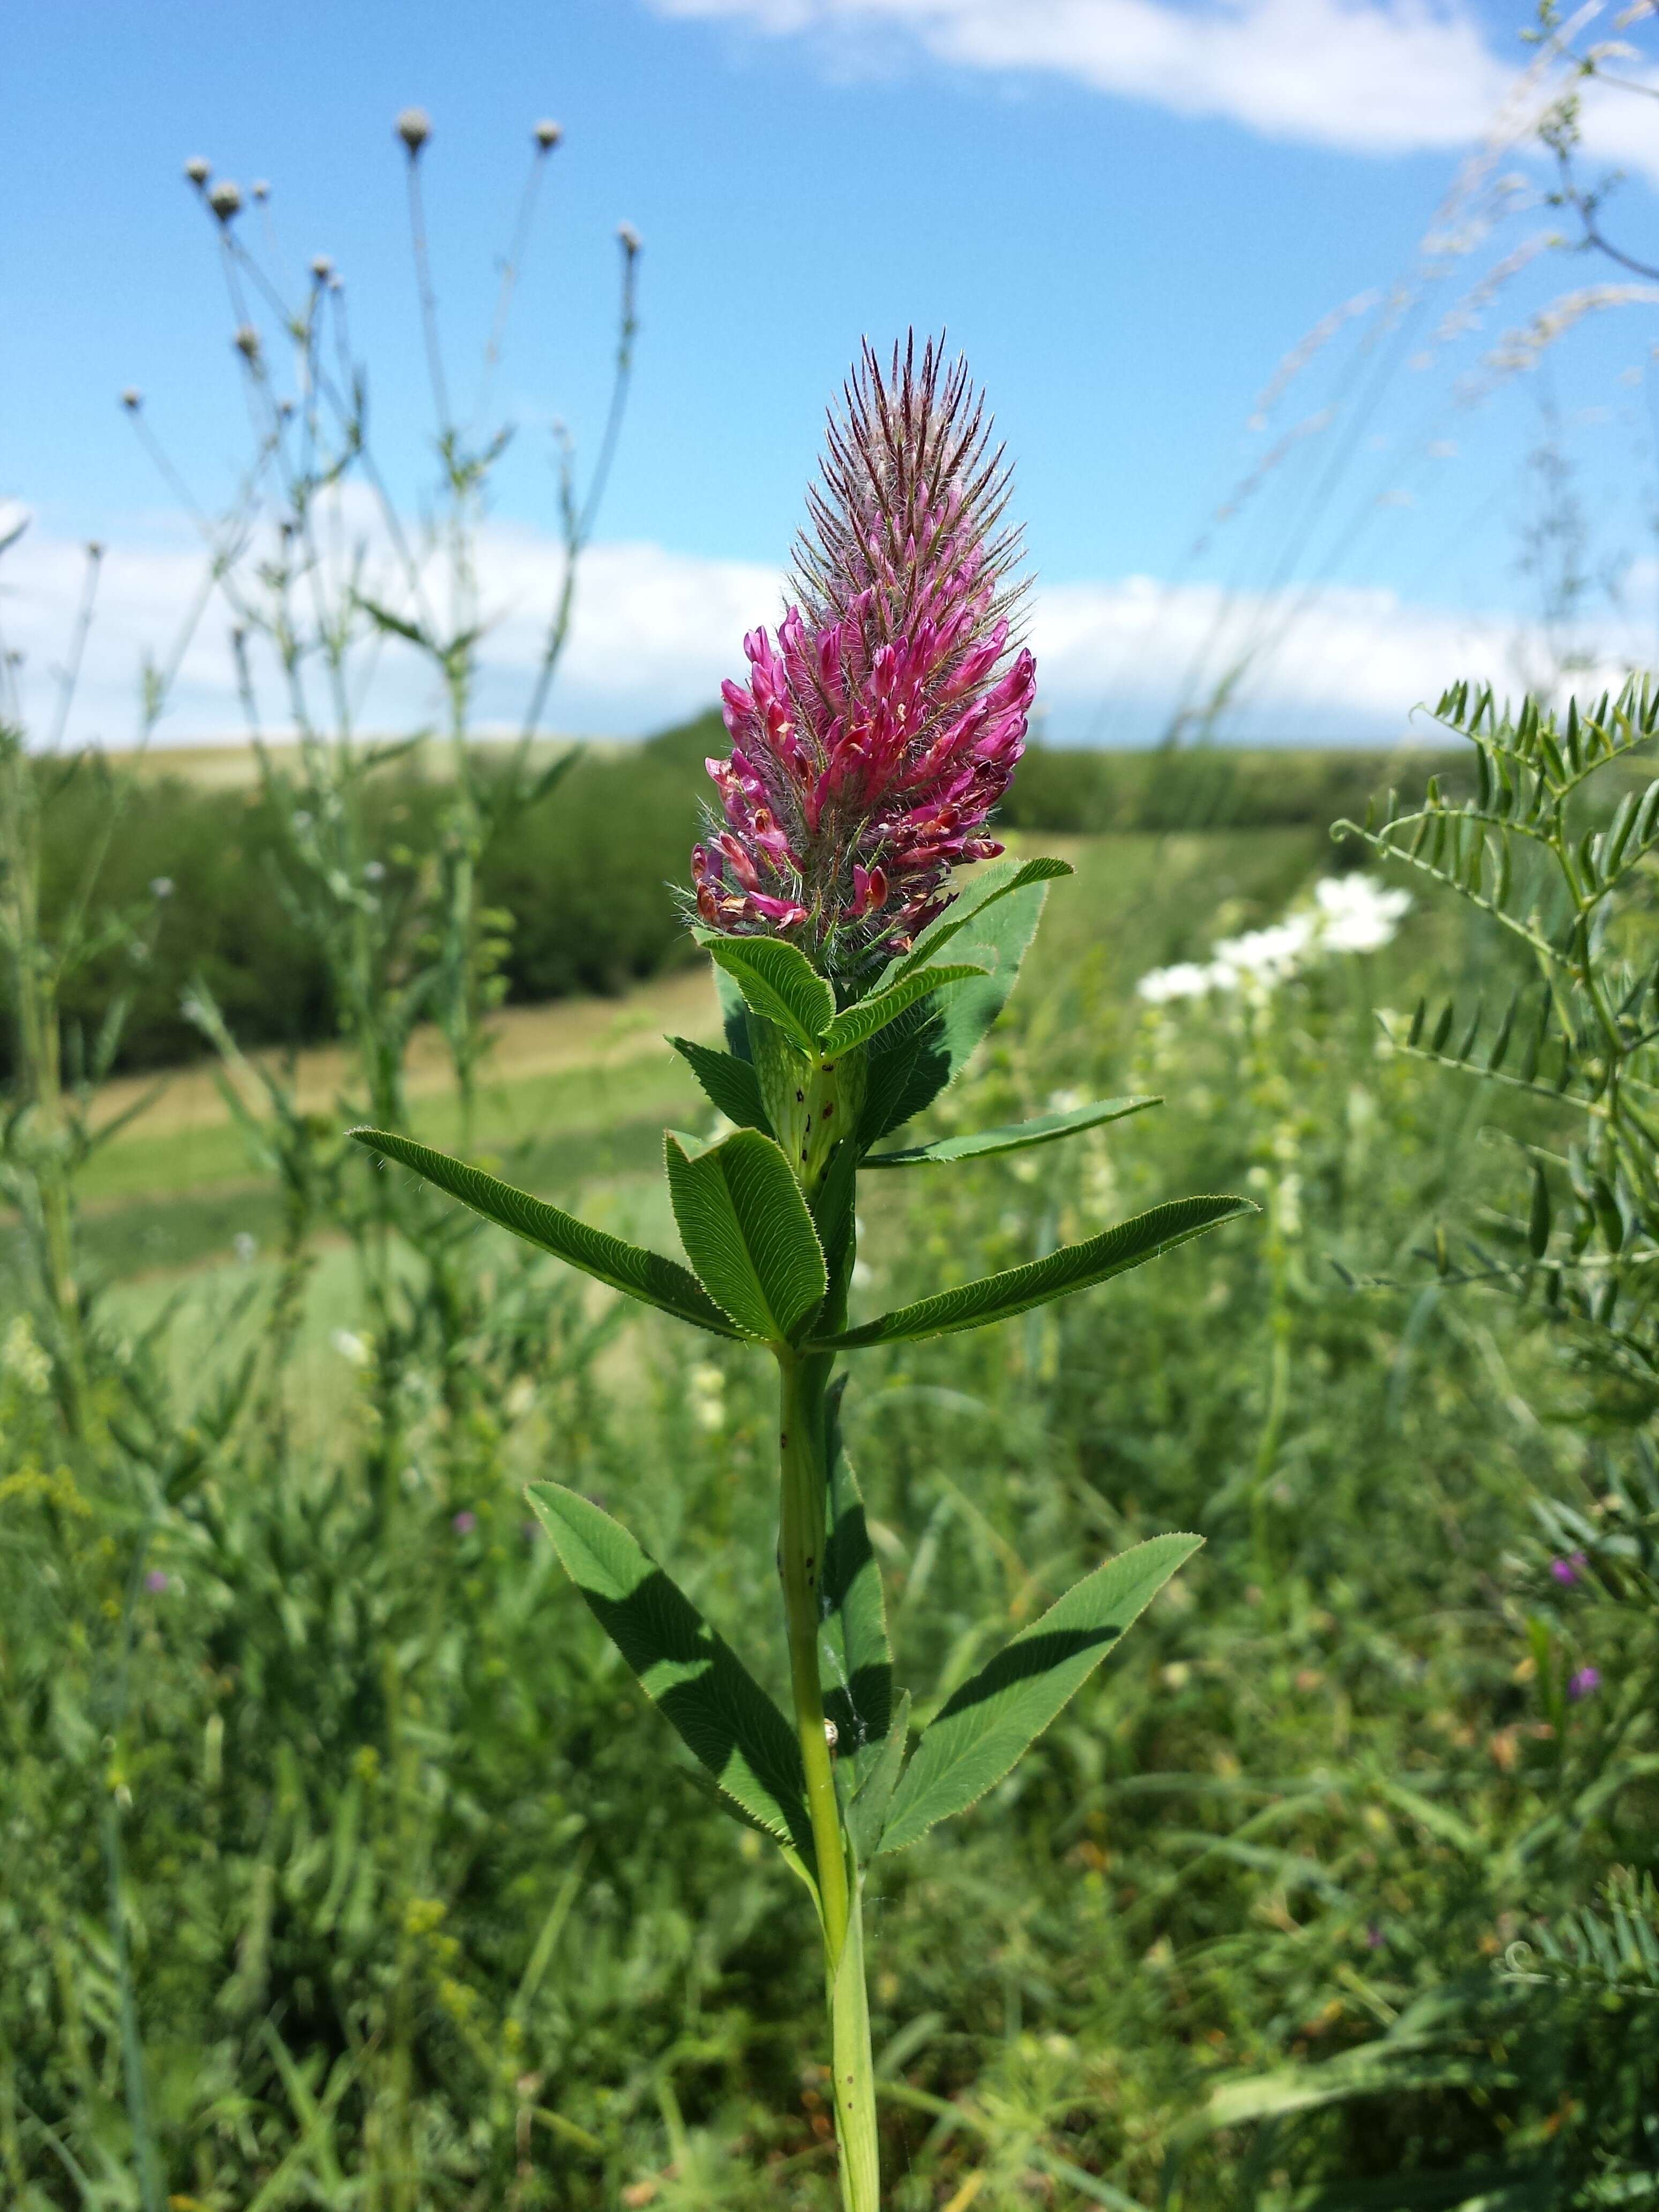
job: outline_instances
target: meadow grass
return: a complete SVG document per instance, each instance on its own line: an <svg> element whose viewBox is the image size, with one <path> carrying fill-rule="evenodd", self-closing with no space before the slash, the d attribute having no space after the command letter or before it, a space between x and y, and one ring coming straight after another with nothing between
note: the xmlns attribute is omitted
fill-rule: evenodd
<svg viewBox="0 0 1659 2212"><path fill-rule="evenodd" d="M1206 1547L1013 1778L956 1828L882 1864L872 2002L893 2212L1170 2203L1190 2211L1456 2204L1553 2203L1528 2176L1578 2128L1595 2032L1504 1976L1508 1948L1604 1865L1650 1863L1656 1747L1627 1625L1551 1575L1534 1501L1589 1494L1601 1447L1541 1315L1440 1284L1433 1235L1505 1200L1518 1137L1551 1132L1547 1106L1511 1106L1380 1048L1375 1015L1432 983L1502 997L1515 961L1462 915L1420 904L1386 952L1326 963L1255 1010L1137 1002L1138 975L1278 914L1330 857L1314 830L1091 839L1052 899L1020 997L929 1133L1010 1121L1065 1093L1162 1092L1164 1109L1049 1152L872 1181L857 1295L866 1310L1024 1258L1185 1187L1249 1189L1265 1217L1070 1304L974 1336L870 1354L848 1412L903 1668L935 1707L1012 1626L1104 1554L1164 1528L1198 1528ZM214 1442L215 1382L268 1340L276 1264L194 1266L210 1240L106 1298L111 1334L137 1338L179 1298L147 1402L210 1438L200 1486L159 1513L133 1501L131 1444L70 1468L18 1353L3 1376L6 1902L0 1909L0 2173L19 2208L136 2204L133 2135L121 2084L121 1976L92 1808L125 1792L124 1925L155 2134L174 2205L829 2210L835 2199L807 1905L791 1880L703 1801L525 1516L519 1485L550 1474L623 1515L719 1625L757 1651L755 1579L774 1542L769 1389L751 1353L631 1317L492 1231L457 1244L457 1279L481 1288L460 1389L412 1334L394 1406L378 1389L374 1316L417 1332L419 1266L394 1261L409 1303L367 1301L364 1253L337 1244L315 1253L276 1395ZM506 1085L489 1141L526 1139L520 1179L579 1190L584 1214L672 1249L660 1188L635 1173L689 1105L665 1050ZM187 1178L220 1139L202 1122L148 1139L172 1196L124 1166L88 1230L252 1196ZM124 1576L141 1524L151 1573L132 1607L129 1705L110 1704ZM1591 1658L1607 1693L1567 1704L1565 1668Z"/></svg>

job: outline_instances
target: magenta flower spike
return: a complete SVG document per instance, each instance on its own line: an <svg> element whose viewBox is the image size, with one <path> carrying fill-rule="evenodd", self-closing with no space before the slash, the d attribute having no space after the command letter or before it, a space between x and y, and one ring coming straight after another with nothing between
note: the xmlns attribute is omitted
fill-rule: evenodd
<svg viewBox="0 0 1659 2212"><path fill-rule="evenodd" d="M1018 531L1002 526L1010 475L963 362L947 366L933 340L917 356L913 336L885 370L868 343L829 426L820 486L810 495L810 526L795 545L793 599L774 636L757 628L743 641L750 677L722 687L731 757L707 763L720 799L691 858L696 909L703 924L725 934L786 936L832 977L850 981L910 943L946 903L951 870L1002 852L986 828L1024 750L1036 665L1011 629L1021 588L1010 574L1019 551Z"/></svg>

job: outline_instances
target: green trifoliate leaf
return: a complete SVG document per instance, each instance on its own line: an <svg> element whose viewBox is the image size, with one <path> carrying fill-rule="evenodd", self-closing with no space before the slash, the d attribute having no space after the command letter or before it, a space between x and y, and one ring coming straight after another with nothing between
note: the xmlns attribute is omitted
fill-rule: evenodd
<svg viewBox="0 0 1659 2212"><path fill-rule="evenodd" d="M965 889L957 903L917 941L916 953L930 957L943 939L933 934L951 927L952 952L988 971L983 976L946 987L903 1015L873 1041L860 1140L866 1148L924 1109L958 1075L1008 1000L1042 910L1049 875L1068 872L1063 863L1027 863L1024 869L1045 871L1023 879L1018 863L997 862Z"/></svg>
<svg viewBox="0 0 1659 2212"><path fill-rule="evenodd" d="M820 1050L828 1060L867 1042L933 991L987 974L983 967L968 964L922 967L887 988L877 991L837 1014L822 1037Z"/></svg>
<svg viewBox="0 0 1659 2212"><path fill-rule="evenodd" d="M1103 1102L982 1132L939 1139L931 1144L866 1156L861 1164L865 1169L892 1168L915 1164L937 1164L1018 1150L1056 1140L1127 1116L1162 1103L1156 1096L1134 1096Z"/></svg>
<svg viewBox="0 0 1659 2212"><path fill-rule="evenodd" d="M1139 1545L1090 1574L952 1695L922 1735L894 1795L879 1847L884 1852L904 1849L940 1820L969 1808L1005 1777L1172 1575L1203 1542L1197 1535L1168 1534Z"/></svg>
<svg viewBox="0 0 1659 2212"><path fill-rule="evenodd" d="M863 1325L815 1339L812 1349L856 1349L890 1342L933 1337L1003 1320L1124 1273L1189 1241L1220 1223L1259 1210L1243 1197L1192 1197L1166 1203L1079 1244L1062 1248L1046 1257L929 1297Z"/></svg>
<svg viewBox="0 0 1659 2212"><path fill-rule="evenodd" d="M718 1111L739 1127L750 1127L771 1133L755 1068L750 1060L685 1038L672 1036L666 1042L688 1061L704 1091Z"/></svg>
<svg viewBox="0 0 1659 2212"><path fill-rule="evenodd" d="M828 1528L820 1589L827 1662L824 1709L837 1730L836 1760L843 1777L850 1771L855 1788L866 1779L890 1732L893 1698L892 1669L881 1579L867 1530L862 1497L842 1439L840 1417L845 1376L832 1384L826 1407L826 1435Z"/></svg>
<svg viewBox="0 0 1659 2212"><path fill-rule="evenodd" d="M726 1338L743 1334L709 1297L693 1275L673 1261L599 1230L489 1174L394 1133L360 1127L349 1133L368 1149L409 1168L493 1223L633 1297Z"/></svg>
<svg viewBox="0 0 1659 2212"><path fill-rule="evenodd" d="M781 939L763 938L730 938L704 932L699 935L716 968L732 976L749 1007L785 1030L801 1049L812 1052L835 1015L834 994L828 981L816 971L799 948Z"/></svg>
<svg viewBox="0 0 1659 2212"><path fill-rule="evenodd" d="M744 1129L705 1149L671 1131L665 1133L665 1154L672 1204L685 1249L702 1285L745 1334L775 1346L793 1342L821 1305L828 1286L824 1257L800 1188L777 1144L757 1130Z"/></svg>
<svg viewBox="0 0 1659 2212"><path fill-rule="evenodd" d="M557 1484L529 1485L526 1494L586 1604L639 1681L713 1780L746 1819L790 1846L810 1865L812 1855L799 1748L788 1721L683 1592L622 1525L581 1496Z"/></svg>

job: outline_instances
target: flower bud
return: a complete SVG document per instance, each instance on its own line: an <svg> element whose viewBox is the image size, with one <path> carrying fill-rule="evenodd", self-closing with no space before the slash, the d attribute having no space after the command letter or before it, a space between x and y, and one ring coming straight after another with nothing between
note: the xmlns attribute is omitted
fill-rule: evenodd
<svg viewBox="0 0 1659 2212"><path fill-rule="evenodd" d="M557 122L544 118L537 122L533 128L533 139L539 150L546 153L558 145L563 135L562 128Z"/></svg>
<svg viewBox="0 0 1659 2212"><path fill-rule="evenodd" d="M235 332L234 341L236 349L251 363L258 357L260 351L260 338L257 329L250 325L242 325Z"/></svg>
<svg viewBox="0 0 1659 2212"><path fill-rule="evenodd" d="M638 231L630 222L623 222L618 225L617 235L625 252L630 258L637 255L641 250L642 240Z"/></svg>
<svg viewBox="0 0 1659 2212"><path fill-rule="evenodd" d="M430 118L423 108L412 106L401 111L395 122L396 133L404 143L411 159L416 158L431 135Z"/></svg>
<svg viewBox="0 0 1659 2212"><path fill-rule="evenodd" d="M199 189L204 186L211 173L210 161L199 155L190 158L185 165L185 173L187 179Z"/></svg>
<svg viewBox="0 0 1659 2212"><path fill-rule="evenodd" d="M255 202L263 204L269 199L270 189L268 180L256 179L251 186L251 196Z"/></svg>
<svg viewBox="0 0 1659 2212"><path fill-rule="evenodd" d="M333 263L329 256L320 254L313 258L310 266L313 277L319 284L325 283L334 273Z"/></svg>
<svg viewBox="0 0 1659 2212"><path fill-rule="evenodd" d="M141 408L143 402L142 393L137 387L128 386L124 389L120 395L120 404L126 411L136 413Z"/></svg>
<svg viewBox="0 0 1659 2212"><path fill-rule="evenodd" d="M233 180L224 179L213 186L208 194L209 205L222 224L228 226L240 212L243 204L242 194L238 185Z"/></svg>

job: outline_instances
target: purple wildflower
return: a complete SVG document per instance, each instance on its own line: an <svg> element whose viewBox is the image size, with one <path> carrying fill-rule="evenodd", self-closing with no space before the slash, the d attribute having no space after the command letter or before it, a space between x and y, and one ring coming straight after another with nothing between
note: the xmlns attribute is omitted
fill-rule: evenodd
<svg viewBox="0 0 1659 2212"><path fill-rule="evenodd" d="M1581 1701L1594 1693L1601 1686L1601 1678L1600 1670L1593 1665L1587 1665L1577 1669L1569 1679L1566 1686L1568 1698L1574 1702Z"/></svg>
<svg viewBox="0 0 1659 2212"><path fill-rule="evenodd" d="M146 1574L145 1580L146 1588L152 1594L159 1595L165 1592L169 1587L169 1577L166 1572L158 1569L152 1569Z"/></svg>
<svg viewBox="0 0 1659 2212"><path fill-rule="evenodd" d="M469 1535L476 1530L477 1524L477 1516L471 1510L465 1509L453 1515L452 1525L454 1531L458 1535L464 1536Z"/></svg>
<svg viewBox="0 0 1659 2212"><path fill-rule="evenodd" d="M1036 665L1010 631L1019 589L1010 582L1019 534L1000 526L1010 477L963 362L947 367L932 340L916 361L913 337L885 371L868 343L829 428L820 486L810 495L810 530L796 541L793 596L774 638L759 628L744 638L750 681L722 686L731 757L707 763L721 802L691 857L696 906L704 924L729 935L787 934L831 972L854 976L885 954L903 950L945 903L951 870L1002 851L985 829L1023 751Z"/></svg>
<svg viewBox="0 0 1659 2212"><path fill-rule="evenodd" d="M1368 1923L1364 1938L1366 1948L1374 1951L1385 1948L1386 1937L1381 1927L1376 1921Z"/></svg>
<svg viewBox="0 0 1659 2212"><path fill-rule="evenodd" d="M1580 1580L1581 1571L1588 1564L1586 1552L1576 1550L1567 1557L1556 1559L1551 1562L1549 1571L1553 1580L1563 1587L1571 1587Z"/></svg>

